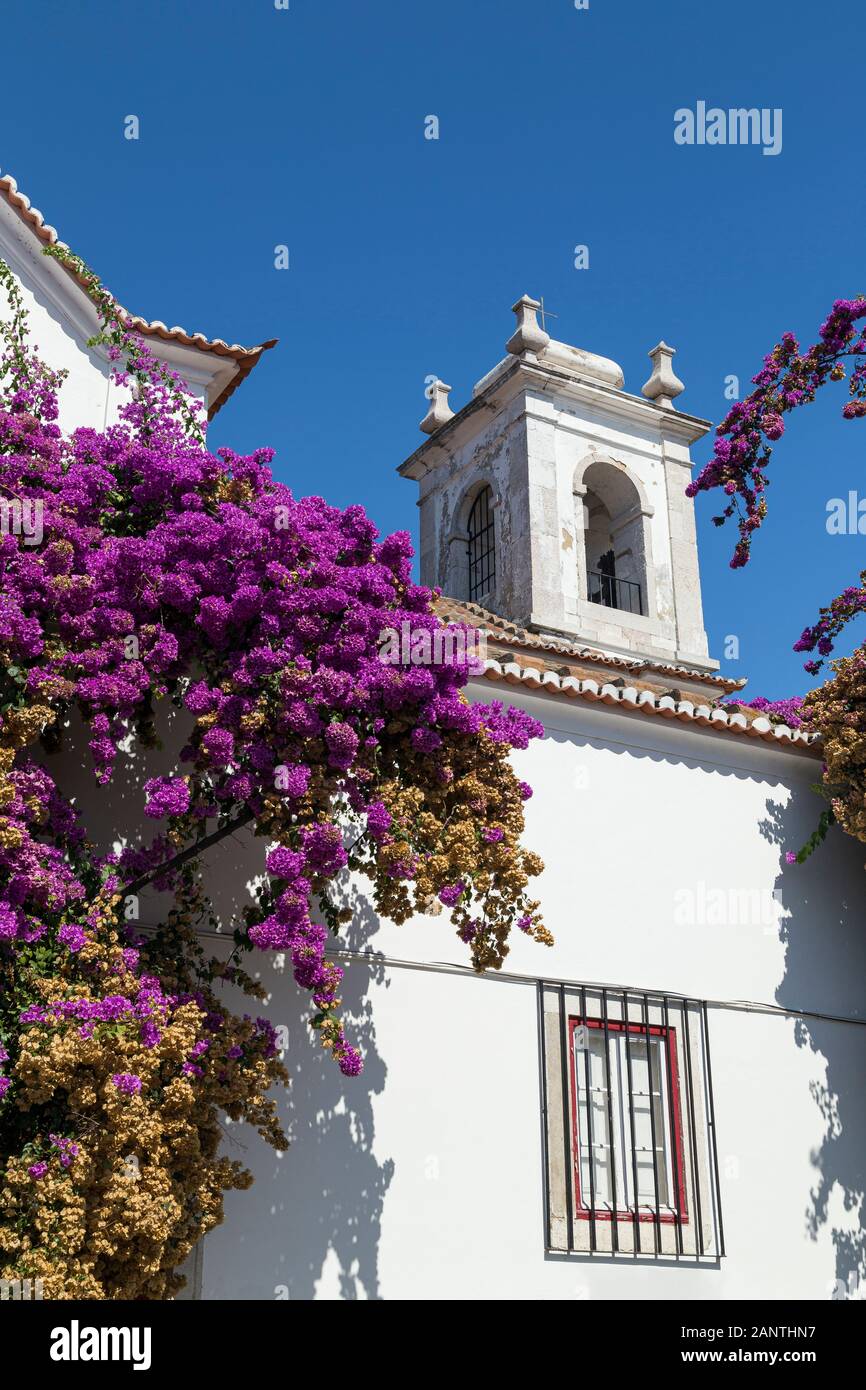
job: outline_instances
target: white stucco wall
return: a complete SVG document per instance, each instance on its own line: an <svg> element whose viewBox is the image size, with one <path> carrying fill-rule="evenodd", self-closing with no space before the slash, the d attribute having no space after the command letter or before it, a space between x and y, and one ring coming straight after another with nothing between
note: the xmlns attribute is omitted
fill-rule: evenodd
<svg viewBox="0 0 866 1390"><path fill-rule="evenodd" d="M119 408L128 398L128 392L110 381L110 364L103 348L86 346L99 327L96 311L85 293L57 261L43 253L43 245L4 198L0 197L0 256L15 273L28 319L29 342L47 364L68 374L59 395L59 423L66 432L81 426L102 429L116 421ZM196 398L211 402L236 371L236 362L178 343L149 338L150 349L173 369L179 371ZM4 292L0 291L0 320L8 319L10 313Z"/></svg>
<svg viewBox="0 0 866 1390"><path fill-rule="evenodd" d="M784 849L800 847L817 820L814 760L731 736L509 688L508 697L542 717L549 735L514 761L538 792L527 808L527 840L547 861L538 891L557 944L550 951L518 938L507 965L521 979L477 978L453 972L467 957L443 916L396 926L377 922L359 897L345 944L372 956L350 963L342 991L349 1030L366 1055L365 1075L348 1081L317 1048L306 1024L308 1001L273 957L258 958L273 1022L287 1028L291 1087L281 1102L293 1145L279 1157L238 1126L227 1127L227 1148L250 1163L257 1179L251 1191L228 1196L226 1223L205 1242L201 1296L234 1299L337 1297L428 1298L822 1298L863 1264L862 1200L866 1181L866 1126L861 1097L866 1051L864 1004L863 848L836 831L807 866L783 868ZM544 1255L536 977L687 993L708 1000L727 1256L703 1268ZM77 300L67 284L45 281L45 264L0 207L0 253L16 260L33 312L34 338L53 365L70 367L63 422L101 426L111 408L104 365L81 343L91 327L74 322ZM115 786L98 792L75 745L52 761L52 772L88 812L88 823L103 843L143 836L141 782L169 766L179 735L158 755L121 766ZM264 857L262 841L225 841L208 859L209 884L227 932ZM142 920L158 921L158 901L142 896ZM758 911L739 916L740 893L757 895ZM565 506L571 459L567 456L557 485ZM482 700L501 691L482 682L473 691ZM714 916L719 891L727 914Z"/></svg>
<svg viewBox="0 0 866 1390"><path fill-rule="evenodd" d="M65 271L42 253L41 245L4 201L0 198L0 255L15 273L28 319L29 339L43 360L55 369L67 372L68 376L60 397L60 424L66 431L81 425L101 430L113 416L108 364L103 355L85 345L96 328L96 316L89 313L83 297L72 285ZM4 295L0 293L0 320L9 318L9 309Z"/></svg>
<svg viewBox="0 0 866 1390"><path fill-rule="evenodd" d="M814 761L706 731L693 733L653 720L530 696L519 701L545 716L549 738L517 757L519 769L539 790L528 806L527 838L548 863L539 890L557 945L549 950L518 939L507 965L526 982L475 977L387 962L461 963L466 955L444 917L393 927L359 910L346 940L374 958L349 962L343 993L352 1028L367 1057L364 1076L346 1081L308 1038L304 999L285 973L262 961L272 1021L286 1027L292 1085L283 1107L293 1146L279 1158L236 1126L228 1133L257 1176L252 1191L228 1196L226 1223L205 1242L202 1294L205 1298L353 1297L414 1298L826 1298L862 1257L861 1213L866 1127L858 1089L866 1060L866 1028L802 1016L804 1010L863 1019L864 933L861 848L835 831L811 864L781 869L784 848L799 845L814 826L819 805L809 790ZM554 1256L544 1253L536 976L681 992L708 999L726 1253L715 1267ZM236 847L221 853L214 881L234 897L250 863ZM756 920L740 921L732 889L762 893ZM713 889L724 889L730 921L713 923ZM772 1014L732 1006L738 1001L787 1009ZM695 921L683 920L689 891L695 895Z"/></svg>

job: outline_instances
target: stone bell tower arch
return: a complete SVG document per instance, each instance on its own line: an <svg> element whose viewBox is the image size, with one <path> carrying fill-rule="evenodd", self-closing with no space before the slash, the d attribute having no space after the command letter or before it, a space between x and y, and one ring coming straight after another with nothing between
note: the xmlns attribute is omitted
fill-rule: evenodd
<svg viewBox="0 0 866 1390"><path fill-rule="evenodd" d="M690 446L707 432L710 423L677 410L673 400L685 389L670 365L675 350L662 341L649 352L653 369L639 396L625 390L622 369L609 359L552 339L536 320L540 302L524 294L512 307L518 321L502 359L475 386L470 400L455 413L448 402L450 387L437 380L430 389L430 408L420 427L428 438L398 469L418 483L421 514L421 580L459 600L470 601L533 632L559 635L617 653L678 662L701 671L715 670L704 629L693 503L684 493L691 476ZM483 513L485 560L480 570L478 514Z"/></svg>

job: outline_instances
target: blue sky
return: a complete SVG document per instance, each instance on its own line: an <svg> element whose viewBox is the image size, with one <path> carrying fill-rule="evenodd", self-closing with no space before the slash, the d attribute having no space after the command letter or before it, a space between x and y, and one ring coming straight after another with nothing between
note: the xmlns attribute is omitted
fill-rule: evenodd
<svg viewBox="0 0 866 1390"><path fill-rule="evenodd" d="M458 407L499 356L512 329L511 303L526 290L558 312L554 335L620 361L628 388L637 392L648 374L647 352L661 337L677 346L682 408L716 422L724 415L726 375L747 381L785 328L810 342L832 299L865 291L862 108L855 57L866 38L864 10L840 0L591 0L588 12L568 0L295 0L282 12L269 0L142 0L134 6L99 0L11 0L4 10L4 49L15 54L18 79L0 90L0 164L128 307L144 315L238 341L281 340L217 419L210 442L278 448L277 471L298 493L319 492L336 504L362 501L383 530L416 526L415 488L394 470L417 445L428 373L451 382ZM722 669L748 677L751 694L799 694L811 684L791 646L805 624L864 564L862 538L826 534L827 501L861 487L866 423L841 421L842 384L794 417L773 459L769 518L745 572L727 568L735 533L712 528L713 500L698 503L705 613L712 653L722 660L725 635L738 635L741 655ZM700 100L711 106L782 108L783 152L767 158L758 147L677 146L673 112ZM139 116L140 140L123 139L124 117ZM574 270L576 244L590 246L590 269ZM289 246L290 270L274 270L276 244ZM424 120L438 115L440 140L424 140Z"/></svg>

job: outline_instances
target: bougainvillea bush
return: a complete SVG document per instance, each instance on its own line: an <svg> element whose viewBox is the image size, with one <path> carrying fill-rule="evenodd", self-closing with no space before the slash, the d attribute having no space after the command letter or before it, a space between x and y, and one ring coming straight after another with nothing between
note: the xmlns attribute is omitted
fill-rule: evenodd
<svg viewBox="0 0 866 1390"><path fill-rule="evenodd" d="M222 996L226 981L255 997L261 990L241 964L247 952L283 950L311 1001L311 1026L344 1074L356 1077L363 1063L339 1017L340 970L326 948L345 920L337 882L347 869L367 875L376 911L400 922L440 901L479 971L502 964L512 928L550 942L527 885L541 863L520 845L527 788L512 772L508 754L542 732L535 720L497 703L470 706L462 692L468 669L458 663L401 667L378 659L383 629L439 628L430 591L411 583L409 536L380 537L360 506L340 511L315 497L298 500L271 476L271 451L208 453L199 409L180 381L157 361L95 278L65 251L53 250L84 280L101 314L103 343L126 397L116 425L64 434L57 423L61 379L31 350L16 281L0 262L0 279L9 302L0 355L0 494L5 518L39 514L41 543L12 524L0 534L0 1015L0 1278L42 1278L45 1297L166 1299L182 1284L176 1270L198 1238L220 1219L223 1191L250 1183L249 1173L220 1155L221 1117L248 1121L277 1149L285 1144L268 1090L285 1076L267 1020L231 1012ZM99 785L122 773L119 745L148 757L160 704L175 706L190 730L175 767L145 781L138 843L98 846L58 781L71 726L82 720ZM264 838L262 884L233 928L234 950L227 964L206 957L195 931L213 912L206 895L208 849L243 825ZM147 887L171 892L174 906L156 930L140 929L130 906Z"/></svg>
<svg viewBox="0 0 866 1390"><path fill-rule="evenodd" d="M753 537L767 516L768 467L775 443L784 434L786 413L814 401L818 389L828 381L849 380L849 398L841 412L848 421L866 416L866 328L857 326L866 316L866 297L836 300L819 331L819 340L803 353L793 333L785 333L752 381L755 389L741 401L737 401L718 427L713 457L686 491L690 496L721 488L726 500L722 512L712 519L719 527L736 515L739 535L731 561L732 568L741 568L749 561ZM755 700L752 704L770 716L821 736L824 755L822 792L829 804L808 844L787 858L801 861L821 842L832 822L866 843L866 647L861 646L851 657L832 661L833 678L804 698L779 701ZM866 610L866 569L858 580L820 609L816 620L804 629L793 649L814 654L804 665L809 674L817 675L846 625Z"/></svg>

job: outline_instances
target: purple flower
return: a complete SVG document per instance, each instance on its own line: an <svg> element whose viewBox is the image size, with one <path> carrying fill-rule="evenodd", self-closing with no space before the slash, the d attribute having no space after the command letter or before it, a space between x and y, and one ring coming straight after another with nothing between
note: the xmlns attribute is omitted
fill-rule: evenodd
<svg viewBox="0 0 866 1390"><path fill-rule="evenodd" d="M21 920L20 914L4 902L0 902L0 939L11 939L17 936Z"/></svg>
<svg viewBox="0 0 866 1390"><path fill-rule="evenodd" d="M310 768L304 765L286 766L282 765L276 768L275 777L276 787L294 799L301 799L306 793L310 778Z"/></svg>
<svg viewBox="0 0 866 1390"><path fill-rule="evenodd" d="M58 940L69 947L70 952L74 954L81 950L86 941L86 934L84 929L81 925L73 924L63 924L58 933Z"/></svg>
<svg viewBox="0 0 866 1390"><path fill-rule="evenodd" d="M434 730L426 728L417 728L412 731L411 738L412 745L421 752L430 753L439 749L442 745L442 739L440 734Z"/></svg>
<svg viewBox="0 0 866 1390"><path fill-rule="evenodd" d="M141 1078L136 1075L128 1073L119 1073L112 1075L111 1079L114 1085L123 1093L129 1095L134 1095L140 1093L142 1086Z"/></svg>
<svg viewBox="0 0 866 1390"><path fill-rule="evenodd" d="M31 1165L28 1169L28 1174L34 1179L39 1180L45 1175L48 1170L48 1162L41 1160Z"/></svg>
<svg viewBox="0 0 866 1390"><path fill-rule="evenodd" d="M355 1077L361 1074L363 1067L363 1063L359 1052L350 1046L346 1046L343 1050L342 1055L339 1060L339 1067L342 1074L349 1077Z"/></svg>
<svg viewBox="0 0 866 1390"><path fill-rule="evenodd" d="M269 852L266 859L267 871L276 877L288 880L297 879L301 874L304 864L304 857L301 853L279 846Z"/></svg>
<svg viewBox="0 0 866 1390"><path fill-rule="evenodd" d="M222 768L231 762L234 752L234 737L228 730L218 727L212 727L205 735L202 741L202 746L209 759L215 765Z"/></svg>
<svg viewBox="0 0 866 1390"><path fill-rule="evenodd" d="M464 892L464 883L458 883L454 885L447 885L441 889L438 895L440 901L445 905L450 907L456 904Z"/></svg>
<svg viewBox="0 0 866 1390"><path fill-rule="evenodd" d="M144 788L146 799L144 810L147 816L156 819L184 814L189 809L190 795L187 783L180 778L154 778L146 782Z"/></svg>
<svg viewBox="0 0 866 1390"><path fill-rule="evenodd" d="M325 732L325 741L329 752L328 762L333 767L345 770L351 766L358 748L359 742L358 736L348 724L340 722L334 722L329 725Z"/></svg>
<svg viewBox="0 0 866 1390"><path fill-rule="evenodd" d="M339 794L365 826L374 850L394 832L383 783L421 760L404 752L427 754L427 777L444 788L456 782L451 758L436 755L448 737L491 739L506 753L542 733L539 722L498 702L471 706L462 694L468 673L464 657L390 670L377 657L382 625L439 631L432 591L412 583L410 537L404 532L382 538L361 507L334 508L318 497L298 499L272 475L272 451L210 453L196 427L201 409L122 317L110 350L117 386L137 388L110 429L61 432L54 380L27 352L0 356L0 484L44 502L46 543L37 554L1 536L0 647L32 705L75 706L83 712L96 778L106 783L124 739L135 729L150 746L155 702L178 698L195 725L179 755L180 775L150 777L143 790L145 815L171 825L188 816L199 834L241 805L262 825L274 787L298 814L291 847L279 845L268 854L269 881L248 932L254 945L289 952L295 981L328 1016L331 1053L347 1076L359 1074L362 1059L338 1029L334 1008L341 971L325 958L329 930L311 919L311 897L322 896L349 862L341 823L319 811ZM22 1009L20 1025L111 1045L118 1030L151 1050L161 1042L179 1003L151 977L138 978L140 943L124 935L124 996L99 989L118 959L113 949L83 975L79 954L104 940L98 912L86 913L96 872L107 900L144 875L162 892L179 888L179 872L168 868L181 839L162 833L140 847L91 858L77 810L59 792L45 768L22 747L8 776L2 814L13 827L14 850L0 848L0 945L32 944L57 921L56 939L72 954L65 967L88 984L88 994L46 1000ZM259 1019L249 1046L229 1049L232 1060L275 1055L273 1026ZM410 881L423 863L415 845L376 873ZM181 1062L184 1075L198 1076L210 1053L203 1040ZM142 1093L142 1077L116 1072L112 1084L125 1097ZM473 878L442 889L442 901L453 905L470 897ZM851 309L835 309L827 325L833 342L850 322ZM195 991L209 1033L230 1029ZM57 1138L60 1163L67 1167L74 1150ZM313 816L299 812L315 781ZM488 827L483 839L496 844L505 834ZM472 808L483 830L484 804Z"/></svg>
<svg viewBox="0 0 866 1390"><path fill-rule="evenodd" d="M748 706L784 723L790 727L797 728L802 724L802 710L803 702L802 697L793 697L785 699L772 701L758 695L751 701Z"/></svg>
<svg viewBox="0 0 866 1390"><path fill-rule="evenodd" d="M389 831L392 823L392 816L385 806L381 801L374 801L368 805L366 810L367 826L371 836L375 839L379 839Z"/></svg>
<svg viewBox="0 0 866 1390"><path fill-rule="evenodd" d="M61 1165L65 1170L71 1166L74 1159L79 1153L79 1149L78 1145L68 1138L59 1136L51 1133L49 1137L53 1146L58 1150Z"/></svg>
<svg viewBox="0 0 866 1390"><path fill-rule="evenodd" d="M141 1026L139 1036L143 1045L149 1048L156 1046L159 1042L162 1036L160 1031L156 1024L151 1020L145 1020Z"/></svg>

